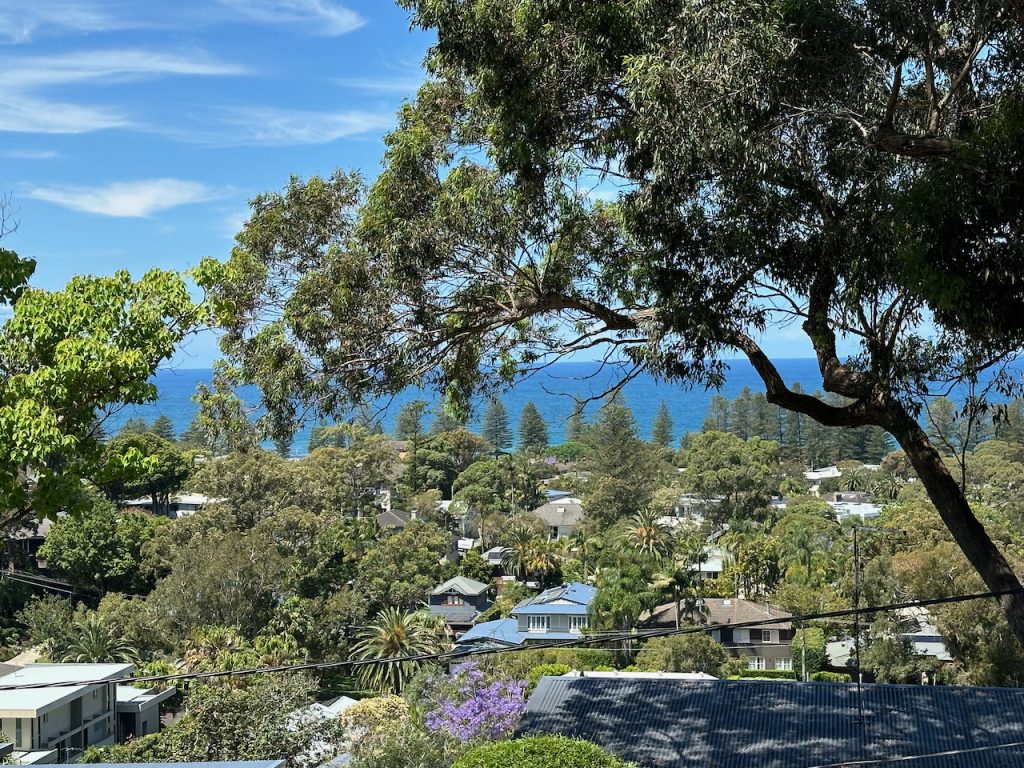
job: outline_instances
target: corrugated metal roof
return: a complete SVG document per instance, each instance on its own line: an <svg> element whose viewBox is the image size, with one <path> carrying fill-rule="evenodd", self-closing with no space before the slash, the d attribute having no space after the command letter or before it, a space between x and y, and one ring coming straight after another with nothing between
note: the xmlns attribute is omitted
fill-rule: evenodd
<svg viewBox="0 0 1024 768"><path fill-rule="evenodd" d="M845 684L754 681L691 681L544 677L532 697L517 732L566 734L591 740L645 768L795 768L846 761L923 755L1024 741L1024 690L933 686L863 685L864 724L859 723L856 686ZM1004 768L1024 765L1024 747L914 760L914 768Z"/></svg>
<svg viewBox="0 0 1024 768"><path fill-rule="evenodd" d="M489 588L488 584L474 580L464 576L456 576L439 585L432 591L431 595L439 595L448 592L455 592L465 595L477 595L485 591Z"/></svg>

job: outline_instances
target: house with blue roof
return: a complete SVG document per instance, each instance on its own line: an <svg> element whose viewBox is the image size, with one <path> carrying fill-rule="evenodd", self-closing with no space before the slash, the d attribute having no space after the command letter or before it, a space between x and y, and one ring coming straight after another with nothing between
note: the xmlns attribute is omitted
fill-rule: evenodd
<svg viewBox="0 0 1024 768"><path fill-rule="evenodd" d="M474 626L458 640L458 647L493 647L512 646L537 642L578 639L583 631L588 627L590 605L597 593L596 587L580 583L571 583L548 589L537 595L522 601L512 610L509 618L486 622Z"/></svg>

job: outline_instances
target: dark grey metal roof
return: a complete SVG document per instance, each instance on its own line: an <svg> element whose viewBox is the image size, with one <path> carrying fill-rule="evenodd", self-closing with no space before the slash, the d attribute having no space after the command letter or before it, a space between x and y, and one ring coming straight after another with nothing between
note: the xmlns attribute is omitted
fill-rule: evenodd
<svg viewBox="0 0 1024 768"><path fill-rule="evenodd" d="M748 681L695 681L544 677L531 698L517 733L554 733L581 737L595 742L644 768L803 768L846 761L924 755L1024 742L1024 690L934 686L863 685L864 725L859 724L855 684ZM1024 766L1024 746L913 760L913 768L1003 768Z"/></svg>

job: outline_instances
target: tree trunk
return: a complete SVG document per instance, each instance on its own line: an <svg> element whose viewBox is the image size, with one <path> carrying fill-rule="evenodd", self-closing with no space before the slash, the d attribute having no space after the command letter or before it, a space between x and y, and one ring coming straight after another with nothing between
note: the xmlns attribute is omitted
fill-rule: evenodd
<svg viewBox="0 0 1024 768"><path fill-rule="evenodd" d="M893 423L886 425L904 451L917 473L937 511L965 556L978 573L989 590L996 592L1021 589L1021 582L973 512L962 490L945 465L941 457L917 422L900 406L893 406ZM1024 593L1016 593L998 597L1001 608L1018 642L1024 645Z"/></svg>

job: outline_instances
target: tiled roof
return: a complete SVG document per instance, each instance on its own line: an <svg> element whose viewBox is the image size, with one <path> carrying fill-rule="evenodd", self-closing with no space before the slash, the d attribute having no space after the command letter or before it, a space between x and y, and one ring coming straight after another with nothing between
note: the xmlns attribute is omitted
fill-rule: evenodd
<svg viewBox="0 0 1024 768"><path fill-rule="evenodd" d="M533 510L531 514L543 521L548 525L565 527L578 525L586 516L580 500L575 498L563 498L558 500L549 502Z"/></svg>
<svg viewBox="0 0 1024 768"><path fill-rule="evenodd" d="M787 621L791 614L776 607L739 598L704 598L703 602L707 609L706 624L728 624L753 621L766 621L779 618L777 622L758 625L757 629L791 629L791 623ZM645 612L640 618L641 623L648 626L661 626L668 627L675 626L676 603L668 603L656 607L650 614Z"/></svg>
<svg viewBox="0 0 1024 768"><path fill-rule="evenodd" d="M937 754L1024 742L1024 690L943 686L862 685L862 702L865 715L863 725L858 718L857 686L851 684L756 681L695 681L549 677L540 681L516 733L553 733L580 737L597 743L644 768L795 768L863 760L928 755L933 757L911 761L914 768L1003 768L1024 766L1024 747L997 748L956 755Z"/></svg>
<svg viewBox="0 0 1024 768"><path fill-rule="evenodd" d="M380 512L376 517L376 522L379 528L387 527L404 528L411 519L411 514L396 510Z"/></svg>

